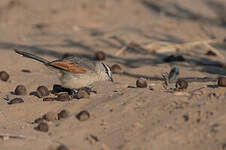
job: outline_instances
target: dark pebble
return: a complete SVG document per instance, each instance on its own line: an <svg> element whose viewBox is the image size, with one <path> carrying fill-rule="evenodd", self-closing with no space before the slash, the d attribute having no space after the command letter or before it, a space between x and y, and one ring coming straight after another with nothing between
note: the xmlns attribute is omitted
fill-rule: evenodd
<svg viewBox="0 0 226 150"><path fill-rule="evenodd" d="M44 132L48 132L49 128L47 123L43 122L42 122L40 123L39 123L37 127L34 128L38 131Z"/></svg>
<svg viewBox="0 0 226 150"><path fill-rule="evenodd" d="M43 118L38 118L34 120L34 123L38 123L38 124L45 121L44 120Z"/></svg>
<svg viewBox="0 0 226 150"><path fill-rule="evenodd" d="M42 99L44 100L42 101L56 101L58 99L55 97L47 97Z"/></svg>
<svg viewBox="0 0 226 150"><path fill-rule="evenodd" d="M141 78L136 81L136 86L139 88L147 88L147 81L143 78Z"/></svg>
<svg viewBox="0 0 226 150"><path fill-rule="evenodd" d="M9 74L5 71L1 71L0 74L0 79L3 81L7 81L9 78Z"/></svg>
<svg viewBox="0 0 226 150"><path fill-rule="evenodd" d="M71 97L67 94L69 93L63 93L58 95L56 100L59 101L70 101L71 99Z"/></svg>
<svg viewBox="0 0 226 150"><path fill-rule="evenodd" d="M58 146L56 150L69 150L66 146L61 144L61 145Z"/></svg>
<svg viewBox="0 0 226 150"><path fill-rule="evenodd" d="M111 66L111 72L117 74L119 74L123 72L121 66L117 64L115 64Z"/></svg>
<svg viewBox="0 0 226 150"><path fill-rule="evenodd" d="M101 61L106 59L105 53L101 51L97 51L99 52L96 52L95 57L96 60Z"/></svg>
<svg viewBox="0 0 226 150"><path fill-rule="evenodd" d="M11 100L7 103L10 104L14 104L23 103L25 101L21 98L15 98Z"/></svg>
<svg viewBox="0 0 226 150"><path fill-rule="evenodd" d="M43 86L39 86L36 91L37 92L37 96L40 98L44 97L49 95L49 92L47 87Z"/></svg>
<svg viewBox="0 0 226 150"><path fill-rule="evenodd" d="M220 77L218 80L218 86L222 87L226 87L226 77Z"/></svg>
<svg viewBox="0 0 226 150"><path fill-rule="evenodd" d="M85 121L89 119L90 117L90 115L88 111L84 110L80 112L76 115L76 118L81 121Z"/></svg>
<svg viewBox="0 0 226 150"><path fill-rule="evenodd" d="M23 85L18 85L15 90L15 94L18 95L26 95L27 91L25 86Z"/></svg>
<svg viewBox="0 0 226 150"><path fill-rule="evenodd" d="M188 82L184 80L179 79L179 81L178 79L175 85L176 89L177 90L184 90L188 88Z"/></svg>
<svg viewBox="0 0 226 150"><path fill-rule="evenodd" d="M62 110L62 111L58 113L58 120L59 120L69 117L69 112L66 110Z"/></svg>
<svg viewBox="0 0 226 150"><path fill-rule="evenodd" d="M31 73L31 71L27 69L22 69L21 71L25 73Z"/></svg>
<svg viewBox="0 0 226 150"><path fill-rule="evenodd" d="M178 56L172 55L166 57L162 60L165 62L170 62L179 61L180 62L185 61L185 58L181 55L176 55Z"/></svg>
<svg viewBox="0 0 226 150"><path fill-rule="evenodd" d="M77 94L77 98L79 99L84 98L89 98L90 97L90 93L87 89L83 88L79 89L79 90Z"/></svg>

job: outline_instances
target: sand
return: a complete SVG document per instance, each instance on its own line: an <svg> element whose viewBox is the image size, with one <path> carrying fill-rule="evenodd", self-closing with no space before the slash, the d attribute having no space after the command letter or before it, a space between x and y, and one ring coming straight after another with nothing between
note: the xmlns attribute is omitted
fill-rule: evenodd
<svg viewBox="0 0 226 150"><path fill-rule="evenodd" d="M188 88L183 91L175 91L175 83L171 83L168 87L164 88L162 73L169 72L172 67L177 66L180 72L179 78L202 78L207 77L216 79L226 74L224 63L226 55L224 42L226 22L224 8L226 4L224 0L173 0L53 0L1 0L0 5L0 71L6 71L11 76L7 82L0 81L0 150L7 150L53 150L62 143L70 150L180 150L189 150L194 149L201 150L226 149L226 115L225 88L217 86L216 80L212 82L189 82ZM98 82L93 84L93 88L98 94L91 94L90 98L61 102L57 101L46 102L41 98L28 94L36 91L38 86L45 85L50 91L54 84L61 84L55 72L50 70L40 63L17 55L13 50L14 48L21 49L51 60L59 59L66 53L93 59L96 51L103 51L106 55L105 63L109 65L118 64L123 68L124 74L113 74L114 82ZM37 125L34 120L49 112L59 113L63 108L69 112L69 117L59 120L48 121L49 132L41 132L34 129ZM163 59L171 54L182 55L186 60L181 62L164 62ZM23 96L14 95L15 87L22 83L27 89L27 94ZM90 113L89 119L85 121L77 120L76 115L84 109ZM142 77L148 80L148 88L136 88L136 80ZM16 97L23 98L25 103L8 105L8 101ZM219 52L218 56L209 56L205 54L210 50ZM23 72L22 69L27 69L32 72ZM169 52L160 52L161 48ZM202 41L210 41L213 43L206 43ZM158 46L153 48L156 42Z"/></svg>

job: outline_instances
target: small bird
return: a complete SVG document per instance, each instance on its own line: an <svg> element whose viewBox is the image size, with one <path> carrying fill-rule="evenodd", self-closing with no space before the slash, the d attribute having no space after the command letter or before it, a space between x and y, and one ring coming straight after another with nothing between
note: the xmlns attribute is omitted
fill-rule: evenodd
<svg viewBox="0 0 226 150"><path fill-rule="evenodd" d="M67 57L62 59L51 61L49 61L45 59L23 51L15 49L15 52L25 57L33 59L38 61L41 62L48 67L52 68L56 71L60 73L59 78L62 83L62 86L65 88L71 89L76 91L81 88L86 87L87 87L96 81L103 81L108 80L113 82L111 71L108 65L104 64L103 62L95 61L84 58L77 57L75 56Z"/></svg>

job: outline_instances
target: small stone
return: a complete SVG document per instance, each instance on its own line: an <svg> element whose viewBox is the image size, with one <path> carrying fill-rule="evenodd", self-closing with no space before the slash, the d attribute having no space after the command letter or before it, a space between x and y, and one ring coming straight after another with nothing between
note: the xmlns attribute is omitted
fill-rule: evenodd
<svg viewBox="0 0 226 150"><path fill-rule="evenodd" d="M53 112L47 112L44 116L43 114L43 119L47 121L53 121L57 120L58 116L57 113Z"/></svg>
<svg viewBox="0 0 226 150"><path fill-rule="evenodd" d="M69 117L69 112L66 110L62 110L62 111L58 113L58 120L59 120Z"/></svg>
<svg viewBox="0 0 226 150"><path fill-rule="evenodd" d="M90 117L90 115L88 111L84 110L80 112L76 115L76 118L81 121L85 121L89 119Z"/></svg>
<svg viewBox="0 0 226 150"><path fill-rule="evenodd" d="M18 85L15 90L15 94L18 95L26 95L27 91L25 86L23 85Z"/></svg>
<svg viewBox="0 0 226 150"><path fill-rule="evenodd" d="M37 127L34 128L38 131L44 132L48 132L49 128L47 123L43 122L42 122L40 123L39 123Z"/></svg>
<svg viewBox="0 0 226 150"><path fill-rule="evenodd" d="M7 81L9 78L9 74L5 71L1 71L0 74L0 79L3 81Z"/></svg>
<svg viewBox="0 0 226 150"><path fill-rule="evenodd" d="M101 61L106 59L105 53L101 51L97 51L99 52L96 52L95 57L96 60Z"/></svg>
<svg viewBox="0 0 226 150"><path fill-rule="evenodd" d="M58 146L56 150L70 150L64 145L62 144Z"/></svg>
<svg viewBox="0 0 226 150"><path fill-rule="evenodd" d="M44 97L49 95L49 92L47 87L43 86L39 86L36 91L37 92L37 96L40 98Z"/></svg>
<svg viewBox="0 0 226 150"><path fill-rule="evenodd" d="M90 94L88 90L84 88L83 88L79 89L79 90L77 94L77 98L79 99L84 98L89 98L90 96Z"/></svg>
<svg viewBox="0 0 226 150"><path fill-rule="evenodd" d="M27 73L31 73L31 71L27 69L22 69L21 72Z"/></svg>
<svg viewBox="0 0 226 150"><path fill-rule="evenodd" d="M136 81L136 86L139 88L147 88L147 81L143 78L141 78Z"/></svg>
<svg viewBox="0 0 226 150"><path fill-rule="evenodd" d="M38 124L45 121L44 120L43 118L38 118L34 120L34 123L38 123Z"/></svg>
<svg viewBox="0 0 226 150"><path fill-rule="evenodd" d="M111 72L115 74L119 74L123 72L123 71L120 65L116 64L115 64L111 66Z"/></svg>
<svg viewBox="0 0 226 150"><path fill-rule="evenodd" d="M218 86L222 87L226 87L226 77L220 77L218 80Z"/></svg>
<svg viewBox="0 0 226 150"><path fill-rule="evenodd" d="M184 80L179 79L179 81L178 79L175 85L176 86L176 90L180 90L178 91L183 90L184 90L188 88L188 82Z"/></svg>
<svg viewBox="0 0 226 150"><path fill-rule="evenodd" d="M69 93L61 93L63 94L59 94L57 97L57 101L70 101L71 99L69 95L67 94Z"/></svg>
<svg viewBox="0 0 226 150"><path fill-rule="evenodd" d="M25 101L21 98L15 98L11 100L7 103L10 104L14 104L23 103Z"/></svg>
<svg viewBox="0 0 226 150"><path fill-rule="evenodd" d="M47 97L42 99L44 100L42 101L54 101L58 99L55 97Z"/></svg>

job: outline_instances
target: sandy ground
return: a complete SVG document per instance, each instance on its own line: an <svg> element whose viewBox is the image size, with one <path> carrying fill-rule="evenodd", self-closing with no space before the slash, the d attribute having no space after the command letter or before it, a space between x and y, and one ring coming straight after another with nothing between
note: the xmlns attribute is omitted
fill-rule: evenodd
<svg viewBox="0 0 226 150"><path fill-rule="evenodd" d="M25 136L24 139L0 138L0 150L7 150L49 150L54 149L60 144L64 144L71 150L182 150L189 150L193 149L202 150L216 150L226 149L226 115L225 88L217 86L217 82L189 82L189 88L182 92L176 92L163 88L162 74L169 71L173 66L177 66L180 71L179 77L190 78L199 78L208 77L215 78L226 75L225 68L217 64L225 62L224 57L226 57L224 38L226 26L225 8L226 4L225 0L91 0L0 0L0 63L0 69L9 72L10 78L7 82L0 81L0 137L5 134ZM121 75L113 74L114 82L94 83L94 89L98 92L87 99L74 100L67 102L45 102L33 95L19 96L11 94L19 83L25 85L29 93L36 90L37 86L44 85L50 89L55 84L60 84L56 75L42 64L22 57L14 53L13 48L23 49L50 60L61 58L63 54L70 53L74 55L92 58L97 51L103 51L107 54L106 64L120 64L125 73ZM164 42L173 45L208 40L215 40L211 47L200 45L186 48L182 47L178 52L153 53L146 49L130 47L128 45L131 41L143 45L159 42ZM49 131L45 133L33 129L38 125L31 122L49 112L59 112L64 109L70 111L70 115L67 119L48 122ZM181 54L187 61L166 63L162 59L173 53ZM141 77L146 78L154 90L146 88L127 88L136 86L136 80ZM74 116L82 110L87 110L90 114L90 118L86 121L80 121ZM10 99L17 97L23 98L25 102L20 104L7 105L6 96ZM206 56L206 51L215 49L222 54L218 56ZM119 55L119 50L127 46L127 49ZM29 69L31 73L22 72L21 69ZM169 87L175 87L173 82Z"/></svg>

